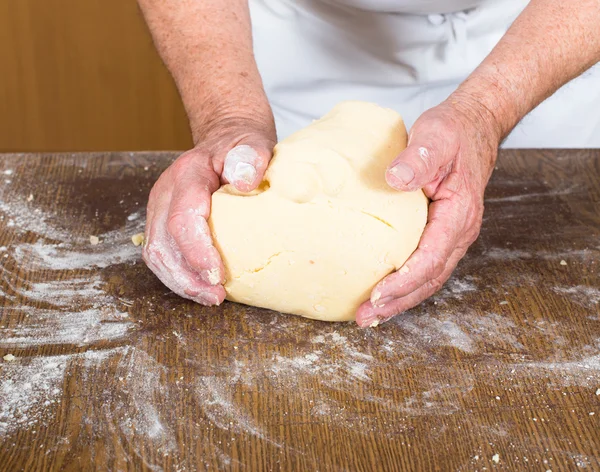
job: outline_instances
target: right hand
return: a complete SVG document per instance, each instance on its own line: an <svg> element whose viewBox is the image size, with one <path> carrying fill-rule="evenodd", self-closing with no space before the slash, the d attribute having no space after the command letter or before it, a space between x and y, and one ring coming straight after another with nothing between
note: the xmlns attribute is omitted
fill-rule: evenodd
<svg viewBox="0 0 600 472"><path fill-rule="evenodd" d="M249 192L260 184L271 157L276 140L275 128L272 115L265 120L243 119L221 121L210 126L214 131L205 134L205 138L196 147L180 156L160 177L151 190L148 203L143 258L147 265L169 289L181 296L207 306L218 305L224 300L226 294L224 289L225 273L221 258L213 243L208 223L212 194L224 183L230 183L241 192Z"/></svg>

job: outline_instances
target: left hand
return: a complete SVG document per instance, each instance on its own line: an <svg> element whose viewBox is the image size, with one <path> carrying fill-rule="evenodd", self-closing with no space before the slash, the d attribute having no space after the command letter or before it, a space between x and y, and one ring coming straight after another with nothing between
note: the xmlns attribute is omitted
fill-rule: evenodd
<svg viewBox="0 0 600 472"><path fill-rule="evenodd" d="M386 173L386 179L389 185L400 191L413 191L422 189L431 202L429 208L428 221L418 247L400 270L386 277L373 289L370 300L359 306L356 318L357 324L362 327L374 326L417 305L440 289L450 276L459 261L478 236L482 221L484 192L496 160L501 134L492 114L473 100L455 95L438 106L427 111L417 121L410 131L407 148L391 163Z"/></svg>

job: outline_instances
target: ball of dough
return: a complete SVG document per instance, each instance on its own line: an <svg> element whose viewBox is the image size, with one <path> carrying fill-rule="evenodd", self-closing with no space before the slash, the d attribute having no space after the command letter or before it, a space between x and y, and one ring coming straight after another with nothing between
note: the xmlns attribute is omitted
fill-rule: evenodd
<svg viewBox="0 0 600 472"><path fill-rule="evenodd" d="M394 111L365 102L342 102L324 117L279 143L261 186L251 194L241 194L227 184L213 195L210 223L216 245L222 256L226 270L225 288L228 300L326 321L353 320L360 304L368 299L375 284L388 274L400 268L416 248L427 219L428 200L421 191L407 193L395 191L386 184L384 176L387 166L406 146L406 130L401 117Z"/></svg>

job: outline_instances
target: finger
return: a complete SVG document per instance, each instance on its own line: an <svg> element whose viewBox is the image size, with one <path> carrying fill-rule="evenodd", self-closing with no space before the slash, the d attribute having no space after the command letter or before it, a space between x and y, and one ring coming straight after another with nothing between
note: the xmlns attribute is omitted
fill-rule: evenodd
<svg viewBox="0 0 600 472"><path fill-rule="evenodd" d="M164 178L165 172L160 178L156 181L151 190L148 199L146 211L146 229L145 240L148 240L148 231L152 224L151 224L156 212L156 208L168 208L171 197L171 189L167 182L169 180Z"/></svg>
<svg viewBox="0 0 600 472"><path fill-rule="evenodd" d="M422 119L417 121L411 131L407 148L390 164L385 176L387 183L395 189L403 191L415 191L434 181L443 179L451 170L451 163L459 149L459 144L455 133L449 133L446 124L434 119Z"/></svg>
<svg viewBox="0 0 600 472"><path fill-rule="evenodd" d="M213 243L208 221L212 193L218 188L219 183L218 178L206 160L199 159L174 170L174 178L176 182L168 211L168 219L166 225L168 233L172 238L176 247L176 252L181 254L191 270L198 273L204 282L210 285L221 285L225 279L225 271L219 254Z"/></svg>
<svg viewBox="0 0 600 472"><path fill-rule="evenodd" d="M156 208L155 217L149 224L146 231L146 237L148 242L143 249L142 253L144 260L149 267L166 286L174 292L183 297L205 305L218 305L224 300L225 292L222 286L214 286L207 283L197 273L190 269L183 257L178 251L175 242L166 230L167 211L164 206Z"/></svg>
<svg viewBox="0 0 600 472"><path fill-rule="evenodd" d="M389 275L376 285L371 294L370 300L372 304L384 304L394 299L403 297L414 291L431 280L438 278L443 272L446 267L450 257L455 250L458 242L464 234L464 227L468 211L467 206L456 198L451 198L436 201L430 204L427 224L420 241L417 249L405 263L401 269Z"/></svg>
<svg viewBox="0 0 600 472"><path fill-rule="evenodd" d="M222 175L223 179L226 183L230 183L238 190L244 192L250 192L259 186L262 181L265 172L272 157L273 143L250 139L241 142L229 151L225 157Z"/></svg>
<svg viewBox="0 0 600 472"><path fill-rule="evenodd" d="M385 303L380 303L375 305L368 301L362 304L357 311L356 320L357 324L361 327L374 327L407 310L417 305L438 291L451 275L459 261L466 254L466 249L456 249L449 259L447 264L440 276L432 280L427 281L426 283L404 297L391 299Z"/></svg>

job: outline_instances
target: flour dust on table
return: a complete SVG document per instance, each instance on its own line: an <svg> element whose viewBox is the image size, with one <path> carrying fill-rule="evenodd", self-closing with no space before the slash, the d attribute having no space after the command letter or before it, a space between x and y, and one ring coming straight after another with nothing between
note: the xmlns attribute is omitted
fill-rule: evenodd
<svg viewBox="0 0 600 472"><path fill-rule="evenodd" d="M489 213L499 215L537 215L534 222L514 216L484 224L481 237L440 292L418 307L375 329L361 330L351 323L329 324L228 302L209 309L179 298L164 288L141 261L141 251L130 239L143 228L143 205L153 182L175 155L136 156L120 154L90 158L86 166L20 157L0 159L0 173L11 168L11 184L0 184L0 459L18 471L28 458L90 469L101 456L106 467L119 470L144 466L153 470L197 470L242 467L264 471L295 463L299 470L349 469L362 460L364 450L376 451L379 462L389 453L403 460L418 456L434 465L440 456L460 469L553 470L600 467L593 434L600 426L600 315L597 297L600 233L592 223L585 192L488 204ZM490 198L508 197L518 190L500 171L488 190ZM546 230L557 219L573 229L561 239ZM54 169L46 185L31 186L46 167ZM314 447L316 442L330 445L326 459ZM96 234L100 243L91 246L88 236ZM510 181L525 173L516 167ZM530 187L537 194L545 189Z"/></svg>

